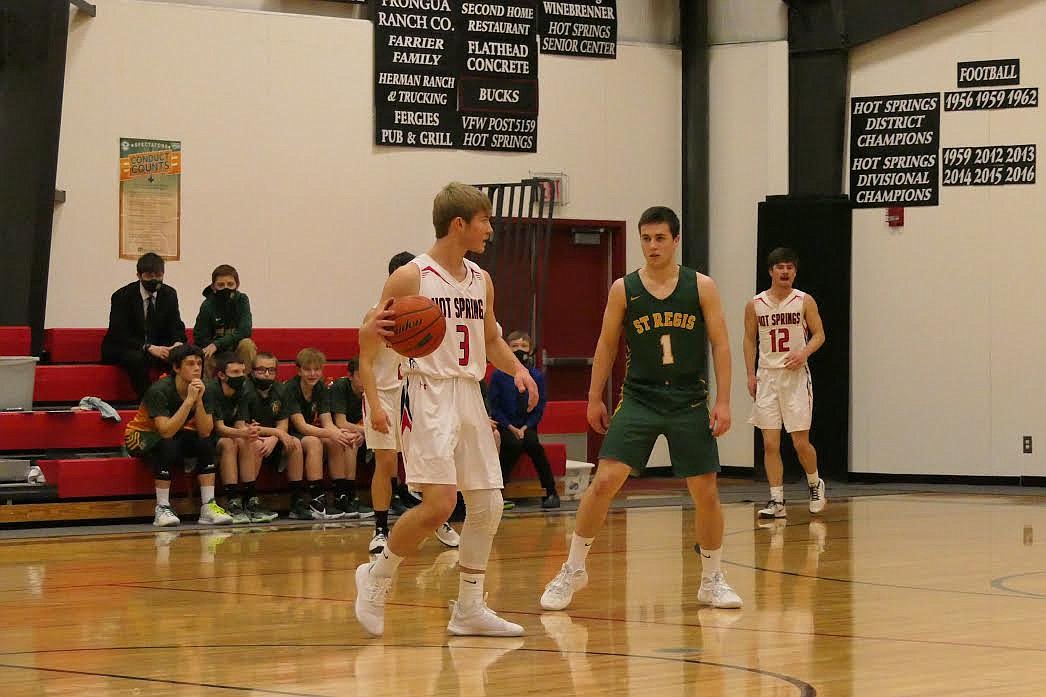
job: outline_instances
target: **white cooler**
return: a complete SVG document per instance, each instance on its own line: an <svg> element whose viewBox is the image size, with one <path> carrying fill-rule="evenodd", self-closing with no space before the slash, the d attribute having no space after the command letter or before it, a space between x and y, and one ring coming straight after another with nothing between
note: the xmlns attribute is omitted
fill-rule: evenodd
<svg viewBox="0 0 1046 697"><path fill-rule="evenodd" d="M590 482L591 470L595 467L591 463L569 460L566 461L566 470L564 478L564 499L569 500L579 499L587 488Z"/></svg>
<svg viewBox="0 0 1046 697"><path fill-rule="evenodd" d="M9 410L28 411L32 410L33 396L35 377L35 368L38 361L38 357L26 356L6 357L0 356L0 410Z"/></svg>

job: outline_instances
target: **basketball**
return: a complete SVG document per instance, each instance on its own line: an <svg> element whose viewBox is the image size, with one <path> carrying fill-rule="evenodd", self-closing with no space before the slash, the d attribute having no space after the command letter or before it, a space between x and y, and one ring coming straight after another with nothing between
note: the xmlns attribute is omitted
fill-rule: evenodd
<svg viewBox="0 0 1046 697"><path fill-rule="evenodd" d="M409 358L419 358L429 355L438 348L446 333L446 324L444 315L440 308L427 297L416 295L396 299L390 308L394 315L393 336L386 339L389 346L400 355Z"/></svg>

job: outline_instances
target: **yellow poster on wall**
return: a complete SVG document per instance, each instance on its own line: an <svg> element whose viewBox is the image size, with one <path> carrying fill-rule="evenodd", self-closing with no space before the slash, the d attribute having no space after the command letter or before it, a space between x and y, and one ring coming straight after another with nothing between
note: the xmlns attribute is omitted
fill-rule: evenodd
<svg viewBox="0 0 1046 697"><path fill-rule="evenodd" d="M146 252L153 252L168 260L178 260L180 256L180 182L182 167L181 143L176 141L130 138L120 138L120 163L119 258L124 259L136 259Z"/></svg>

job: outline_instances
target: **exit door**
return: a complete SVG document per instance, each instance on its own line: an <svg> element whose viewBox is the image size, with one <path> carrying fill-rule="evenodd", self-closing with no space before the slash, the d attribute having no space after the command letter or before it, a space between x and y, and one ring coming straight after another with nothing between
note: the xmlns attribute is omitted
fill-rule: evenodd
<svg viewBox="0 0 1046 697"><path fill-rule="evenodd" d="M601 327L608 291L614 280L624 274L625 254L625 223L621 221L601 221L554 219L549 248L545 311L538 320L541 324L538 359L545 372L549 400L587 400L592 361ZM617 361L606 391L605 400L609 410L613 410L623 377L624 351L620 346ZM590 456L598 452L599 439L589 436Z"/></svg>

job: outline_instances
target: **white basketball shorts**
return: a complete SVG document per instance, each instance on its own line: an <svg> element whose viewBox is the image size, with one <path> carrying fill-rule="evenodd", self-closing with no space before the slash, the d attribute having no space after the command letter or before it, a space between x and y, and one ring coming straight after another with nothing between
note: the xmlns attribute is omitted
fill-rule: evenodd
<svg viewBox="0 0 1046 697"><path fill-rule="evenodd" d="M413 374L408 376L404 414L402 421L402 443L407 485L436 484L456 485L462 491L502 488L503 482L498 456L479 384L475 380L458 378L439 379Z"/></svg>
<svg viewBox="0 0 1046 697"><path fill-rule="evenodd" d="M812 381L808 367L804 366L796 370L781 368L758 368L757 373L757 393L749 423L761 429L779 429L783 426L788 433L810 429L812 420Z"/></svg>
<svg viewBox="0 0 1046 697"><path fill-rule="evenodd" d="M365 435L366 447L375 450L391 450L399 452L401 448L400 430L401 426L401 408L402 388L387 390L378 390L379 401L388 418L389 426L389 433L382 433L373 429L369 415L370 411L367 404L366 396L364 394L363 416Z"/></svg>

